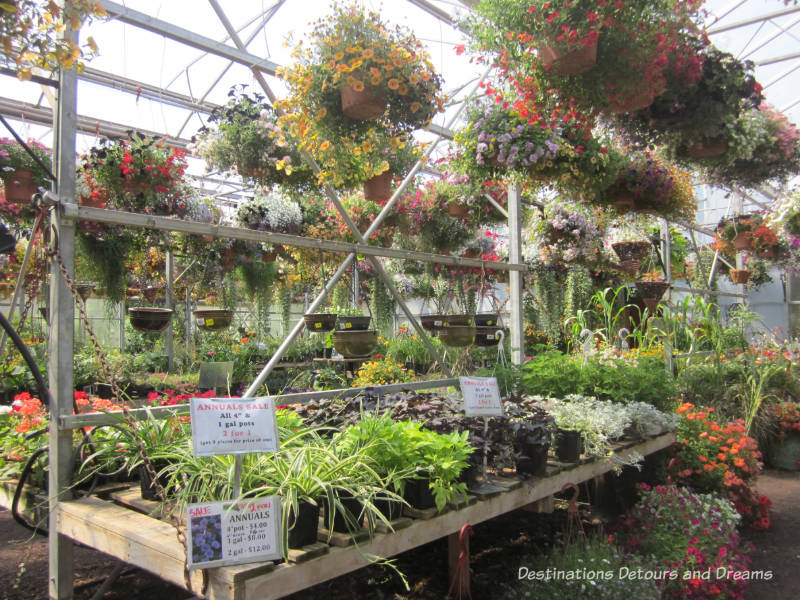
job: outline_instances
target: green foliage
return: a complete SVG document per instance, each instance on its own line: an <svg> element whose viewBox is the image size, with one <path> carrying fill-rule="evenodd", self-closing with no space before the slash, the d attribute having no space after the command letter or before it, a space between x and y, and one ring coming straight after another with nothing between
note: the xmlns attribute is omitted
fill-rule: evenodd
<svg viewBox="0 0 800 600"><path fill-rule="evenodd" d="M561 398L571 394L578 394L626 403L631 402L645 402L653 405L663 411L669 411L674 407L678 389L672 377L666 372L663 360L655 357L640 357L634 361L626 359L603 359L591 357L583 367L579 360L557 351L548 351L536 356L523 366L520 387L521 391L527 394Z"/></svg>

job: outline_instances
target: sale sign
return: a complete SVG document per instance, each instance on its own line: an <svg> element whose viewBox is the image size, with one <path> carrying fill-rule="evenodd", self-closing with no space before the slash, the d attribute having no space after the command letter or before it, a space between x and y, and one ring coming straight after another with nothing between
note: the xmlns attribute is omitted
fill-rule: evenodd
<svg viewBox="0 0 800 600"><path fill-rule="evenodd" d="M503 416L504 412L500 396L498 383L496 378L482 377L459 377L462 395L464 399L465 413L468 416Z"/></svg>
<svg viewBox="0 0 800 600"><path fill-rule="evenodd" d="M209 456L223 454L242 454L258 452L276 452L279 448L279 442L274 401L270 396L259 398L192 398L190 402L191 422L194 453L197 456Z"/></svg>

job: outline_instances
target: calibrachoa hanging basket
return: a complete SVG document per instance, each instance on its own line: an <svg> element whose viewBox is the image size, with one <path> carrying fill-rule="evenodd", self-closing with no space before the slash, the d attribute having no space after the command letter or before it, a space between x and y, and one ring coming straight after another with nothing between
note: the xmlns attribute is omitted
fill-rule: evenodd
<svg viewBox="0 0 800 600"><path fill-rule="evenodd" d="M740 232L734 237L733 242L734 248L737 250L750 250L753 246L753 241L752 237L749 232Z"/></svg>
<svg viewBox="0 0 800 600"><path fill-rule="evenodd" d="M386 171L369 179L364 184L364 196L366 200L380 202L388 200L392 194L392 172Z"/></svg>
<svg viewBox="0 0 800 600"><path fill-rule="evenodd" d="M362 85L360 91L349 85L344 86L340 89L342 114L350 118L356 120L367 120L376 119L385 113L387 102L386 90Z"/></svg>

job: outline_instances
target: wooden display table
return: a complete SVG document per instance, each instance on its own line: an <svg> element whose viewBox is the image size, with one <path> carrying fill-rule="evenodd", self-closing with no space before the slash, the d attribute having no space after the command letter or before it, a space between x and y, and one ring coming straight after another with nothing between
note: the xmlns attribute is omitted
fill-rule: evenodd
<svg viewBox="0 0 800 600"><path fill-rule="evenodd" d="M523 480L517 477L500 479L504 491L476 500L470 497L458 509L452 508L430 518L405 520L394 532L375 534L373 539L360 544L340 547L321 544L317 554L289 556L289 562L276 565L272 562L208 569L206 597L213 600L262 600L277 599L358 569L368 565L365 555L389 557L458 532L465 523L476 524L521 508L531 509L560 491L566 483L579 484L612 470L614 466L609 460L593 460L574 465L551 464L546 477ZM178 544L174 526L142 513L151 511L155 504L142 505L141 500L127 499L123 493L108 494L106 499L92 497L58 504L57 520L59 533L153 573L183 587L184 549ZM670 446L676 439L675 433L667 433L642 442L622 444L616 453L623 458L635 452L646 456ZM202 572L194 571L191 579L196 594L202 587Z"/></svg>

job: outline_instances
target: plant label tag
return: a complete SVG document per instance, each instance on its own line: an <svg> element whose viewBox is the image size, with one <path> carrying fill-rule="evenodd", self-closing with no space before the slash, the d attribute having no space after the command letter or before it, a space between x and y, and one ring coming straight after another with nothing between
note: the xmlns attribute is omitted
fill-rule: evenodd
<svg viewBox="0 0 800 600"><path fill-rule="evenodd" d="M186 527L187 561L189 569L206 568L273 560L282 558L280 535L281 499L277 495L240 502L219 502L188 504L186 512Z"/></svg>
<svg viewBox="0 0 800 600"><path fill-rule="evenodd" d="M206 319L205 321L205 325L208 326L213 326L214 324L214 319Z"/></svg>
<svg viewBox="0 0 800 600"><path fill-rule="evenodd" d="M345 325L345 328L348 329L352 328L352 324L351 322L347 322Z"/></svg>
<svg viewBox="0 0 800 600"><path fill-rule="evenodd" d="M434 326L437 327L441 327L443 326L443 322L440 320L435 320L434 322Z"/></svg>
<svg viewBox="0 0 800 600"><path fill-rule="evenodd" d="M321 329L322 327L322 323L320 322L318 322L314 324L315 329Z"/></svg>
<svg viewBox="0 0 800 600"><path fill-rule="evenodd" d="M465 412L466 416L503 416L504 412L500 396L498 383L496 378L492 377L460 377L459 379L462 394L464 401Z"/></svg>
<svg viewBox="0 0 800 600"><path fill-rule="evenodd" d="M222 454L243 454L259 452L276 452L279 448L279 441L274 400L271 396L259 398L190 398L190 410L193 448L195 456L210 456Z"/></svg>

